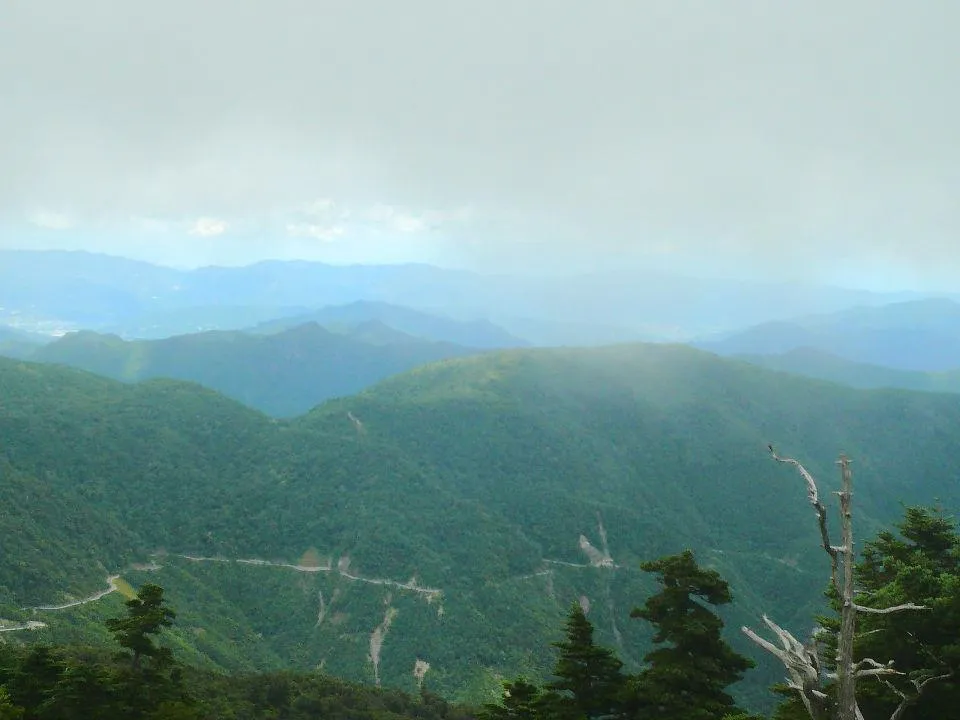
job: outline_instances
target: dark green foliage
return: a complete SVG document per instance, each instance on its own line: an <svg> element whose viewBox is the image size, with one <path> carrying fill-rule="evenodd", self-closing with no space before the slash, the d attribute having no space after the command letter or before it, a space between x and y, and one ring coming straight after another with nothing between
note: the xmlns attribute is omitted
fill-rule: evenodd
<svg viewBox="0 0 960 720"><path fill-rule="evenodd" d="M0 720L20 720L23 716L25 712L23 708L18 706L14 705L5 686L0 685Z"/></svg>
<svg viewBox="0 0 960 720"><path fill-rule="evenodd" d="M59 675L55 683L47 692L47 698L36 710L38 717L53 720L109 720L120 715L124 708L121 699L122 691L118 681L121 676L118 671L111 673L108 669L98 664L91 664L68 657L58 669Z"/></svg>
<svg viewBox="0 0 960 720"><path fill-rule="evenodd" d="M714 606L727 605L732 599L728 584L716 571L700 569L691 551L687 550L679 554L643 564L642 569L657 575L661 590L632 612L630 616L646 620L657 629L653 641L656 647L643 658L647 664L635 680L635 696L633 702L638 717L654 717L666 720L721 720L724 716L738 712L727 688L741 679L753 662L733 650L720 634L724 623L705 603Z"/></svg>
<svg viewBox="0 0 960 720"><path fill-rule="evenodd" d="M544 700L541 688L523 679L519 679L512 682L504 682L503 695L500 703L486 705L481 712L480 717L484 720L543 720Z"/></svg>
<svg viewBox="0 0 960 720"><path fill-rule="evenodd" d="M594 628L579 603L575 603L568 616L565 628L565 639L552 645L559 651L553 674L556 678L546 685L546 691L540 702L544 716L549 717L591 720L615 717L619 712L622 701L625 679L621 672L622 663L611 650L596 645L594 641Z"/></svg>
<svg viewBox="0 0 960 720"><path fill-rule="evenodd" d="M173 679L170 674L133 673L127 663L95 650L68 647L44 648L41 656L35 651L9 650L0 645L0 720L216 720L229 719L244 720L316 720L397 720L414 717L423 720L468 720L472 715L426 692L415 698L401 693L356 686L316 674L290 673L223 675L181 666Z"/></svg>
<svg viewBox="0 0 960 720"><path fill-rule="evenodd" d="M856 647L857 657L871 657L883 662L894 660L896 669L906 675L890 677L889 681L910 697L916 694L912 681L920 682L929 677L949 674L953 677L931 682L917 701L904 713L905 720L960 717L960 547L960 541L954 521L932 508L908 507L902 522L897 525L898 533L884 531L864 548L862 561L857 567L858 603L879 608L910 602L928 607L927 611L901 612L883 615L861 614L859 621L859 637ZM858 694L861 708L867 717L889 717L901 699L884 683L863 683Z"/></svg>
<svg viewBox="0 0 960 720"><path fill-rule="evenodd" d="M896 524L897 532L882 530L873 541L865 543L861 559L855 567L856 601L859 605L881 609L908 603L922 605L927 610L910 610L885 614L858 613L855 659L870 658L882 663L892 661L899 674L885 677L883 682L870 679L861 680L857 686L858 704L866 717L890 717L903 698L897 691L910 699L901 716L905 720L946 719L960 718L960 688L956 679L960 676L960 541L955 522L940 509L913 506L905 508L903 520ZM823 639L821 654L826 670L833 670L839 607L835 591L829 587L825 593L830 600L834 614L819 616L818 623L831 632ZM793 691L778 687L776 692L787 697L774 714L774 720L806 720L807 714ZM933 677L919 696L915 685Z"/></svg>
<svg viewBox="0 0 960 720"><path fill-rule="evenodd" d="M103 621L124 611L119 593L64 611L28 611L25 607L67 603L104 589L106 574L119 573L134 586L153 581L165 587L181 614L164 635L176 657L210 668L240 670L318 667L351 680L372 681L368 639L389 606L398 613L384 642L380 674L384 686L415 691L412 669L418 658L431 664L426 686L446 697L482 702L495 698L502 678L524 675L535 683L547 680L554 658L549 645L572 599L588 596L597 644L615 648L629 673L638 672L650 636L644 624L628 622L629 610L652 584L638 562L692 546L729 581L739 601L728 608L726 638L741 651L750 645L732 628L766 610L783 609L786 627L805 626L822 605L823 563L800 486L777 480L763 450L772 436L813 456L829 457L839 443L857 458L863 482L858 507L866 534L900 513L898 501L960 503L954 460L960 456L960 398L895 392L856 392L761 370L677 346L629 346L591 350L523 350L445 361L386 381L361 395L332 401L296 421L275 421L195 385L157 380L128 386L65 368L0 360L0 538L0 617L6 622L43 621L42 631L3 633L4 640L109 644ZM182 555L297 563L309 552L333 568L313 574L275 566L186 560ZM770 663L737 689L743 705L757 707L783 671ZM409 590L350 578L336 566L346 556L351 576L443 589L432 602ZM615 566L592 566L578 538L602 549L601 521ZM329 611L318 624L320 592ZM160 569L133 569L130 564L154 562Z"/></svg>
<svg viewBox="0 0 960 720"><path fill-rule="evenodd" d="M5 669L7 675L0 684L6 684L13 704L26 709L39 708L47 699L50 688L55 685L59 678L62 665L59 657L50 647L40 645L30 648L19 658L17 663L8 665Z"/></svg>
<svg viewBox="0 0 960 720"><path fill-rule="evenodd" d="M125 603L129 614L124 618L111 618L106 621L106 626L114 635L119 645L131 651L133 668L140 669L141 658L161 659L170 652L158 646L150 636L160 634L163 628L171 626L176 615L175 611L163 604L163 588L155 584L145 584L135 597Z"/></svg>
<svg viewBox="0 0 960 720"><path fill-rule="evenodd" d="M798 693L783 683L776 683L771 689L774 694L780 698L780 702L774 710L770 720L810 720L810 716L803 704Z"/></svg>

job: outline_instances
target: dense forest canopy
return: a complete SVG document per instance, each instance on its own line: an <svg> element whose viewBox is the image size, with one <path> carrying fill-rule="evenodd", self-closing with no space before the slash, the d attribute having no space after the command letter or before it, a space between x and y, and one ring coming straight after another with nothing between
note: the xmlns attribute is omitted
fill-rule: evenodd
<svg viewBox="0 0 960 720"><path fill-rule="evenodd" d="M857 391L776 373L680 346L636 345L597 349L515 350L443 361L386 380L361 394L331 401L294 420L276 421L196 385L166 380L123 384L66 368L0 360L0 468L3 534L17 543L0 558L0 617L5 641L96 644L111 642L103 623L137 586L161 584L180 614L167 635L176 657L199 668L230 671L311 670L416 693L420 682L450 700L483 703L497 699L503 679L522 675L535 684L548 681L563 618L573 601L586 597L597 642L617 655L626 675L641 673L654 632L629 614L656 586L640 564L692 548L702 566L721 573L736 600L720 610L724 641L759 665L728 691L741 707L761 708L782 672L734 630L775 607L784 626L803 629L823 607L824 574L801 488L773 472L764 448L773 437L785 448L802 448L830 487L830 460L839 444L858 461L860 532L871 536L897 519L903 502L957 504L953 462L959 448L960 398L898 391Z"/></svg>

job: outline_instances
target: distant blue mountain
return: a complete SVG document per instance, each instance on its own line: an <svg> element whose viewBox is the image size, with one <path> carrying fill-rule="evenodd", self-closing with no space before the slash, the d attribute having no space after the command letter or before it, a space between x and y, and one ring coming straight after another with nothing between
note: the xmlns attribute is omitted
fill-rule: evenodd
<svg viewBox="0 0 960 720"><path fill-rule="evenodd" d="M777 354L735 356L751 364L796 375L831 381L839 384L862 389L895 388L928 392L960 393L960 368L938 372L924 372L898 369L851 361L813 348L800 348Z"/></svg>
<svg viewBox="0 0 960 720"><path fill-rule="evenodd" d="M387 303L371 301L358 301L344 305L330 306L302 314L268 321L251 328L253 332L272 333L309 322L315 322L330 329L344 329L349 330L374 321L411 336L428 340L452 343L468 347L491 349L529 346L528 342L509 333L502 328L486 320L464 321L434 315Z"/></svg>
<svg viewBox="0 0 960 720"><path fill-rule="evenodd" d="M790 321L765 323L737 332L696 342L696 346L724 355L774 355L795 352L801 349L814 350L854 362L897 369L924 372L940 372L960 368L960 304L948 299L925 299L876 307L859 307L831 314L800 318Z"/></svg>
<svg viewBox="0 0 960 720"><path fill-rule="evenodd" d="M7 312L64 330L87 328L132 337L157 337L215 329L238 329L327 307L364 301L390 304L462 321L489 321L513 336L538 344L561 345L596 344L642 340L687 340L708 333L814 313L834 312L857 305L874 306L907 298L902 294L882 294L824 286L691 278L648 272L593 273L567 277L487 275L420 264L336 266L304 261L267 261L244 267L209 267L186 271L84 252L0 251L0 316Z"/></svg>

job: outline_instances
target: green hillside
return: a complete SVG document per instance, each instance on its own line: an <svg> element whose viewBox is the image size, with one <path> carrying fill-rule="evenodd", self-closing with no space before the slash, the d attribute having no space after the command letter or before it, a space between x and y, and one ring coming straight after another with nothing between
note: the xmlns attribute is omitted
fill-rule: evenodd
<svg viewBox="0 0 960 720"><path fill-rule="evenodd" d="M117 336L84 331L69 334L20 358L72 366L128 383L153 378L170 378L197 382L276 417L300 415L328 398L353 394L386 377L432 361L477 352L457 345L416 339L375 322L361 325L349 333L333 333L312 322L270 335L257 335L239 332L213 331L154 340L126 341Z"/></svg>
<svg viewBox="0 0 960 720"><path fill-rule="evenodd" d="M900 502L960 504L955 458L960 455L960 397L895 391L859 391L777 373L679 346L636 345L587 350L521 350L447 360L394 377L356 396L334 400L293 421L276 421L192 384L161 380L127 386L66 368L0 360L0 422L4 552L0 557L0 628L42 622L46 626L4 633L5 638L77 641L98 637L91 621L117 613L124 589L148 580L162 584L182 616L175 633L179 653L194 662L229 668L319 667L343 677L415 690L415 662L429 661L429 686L453 699L492 697L499 677L546 674L564 613L573 599L587 598L600 642L615 648L630 667L644 653L647 629L628 615L651 588L638 563L688 547L730 581L736 599L728 617L736 646L762 660L734 629L768 611L786 626L806 630L827 576L800 481L766 457L767 441L799 457L831 488L839 450L855 458L859 531L863 538L902 513ZM781 673L764 663L743 691L756 700ZM63 610L24 610L82 599L105 589L111 574L118 592Z"/></svg>

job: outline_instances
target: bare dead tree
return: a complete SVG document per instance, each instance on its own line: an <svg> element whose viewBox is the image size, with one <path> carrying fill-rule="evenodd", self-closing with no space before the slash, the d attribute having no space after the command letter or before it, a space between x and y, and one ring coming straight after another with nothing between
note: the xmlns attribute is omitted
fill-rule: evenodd
<svg viewBox="0 0 960 720"><path fill-rule="evenodd" d="M924 610L928 608L910 603L879 609L858 605L855 601L854 573L855 559L851 506L852 494L852 475L849 459L842 454L838 461L841 471L841 490L835 494L839 497L841 524L841 545L833 545L830 540L826 508L821 500L815 479L797 459L780 457L771 444L768 449L775 461L795 466L806 484L808 499L816 513L822 546L831 561L831 584L841 602L840 628L837 639L836 672L825 673L820 658L820 639L825 629L820 628L806 645L801 643L790 633L763 615L763 622L776 637L779 645L765 639L748 627L740 628L753 642L781 660L788 672L788 686L797 691L812 720L864 720L856 698L857 680L872 677L886 683L886 676L903 674L894 669L892 661L883 664L871 658L854 661L854 644L858 613L886 614L903 611ZM899 720L909 705L913 704L929 683L947 676L935 676L913 683L917 693L909 695L893 688L902 699L889 720ZM826 682L836 679L836 694L832 697L826 690Z"/></svg>

